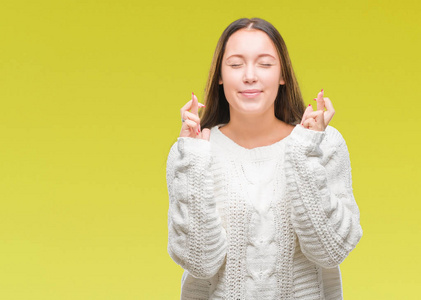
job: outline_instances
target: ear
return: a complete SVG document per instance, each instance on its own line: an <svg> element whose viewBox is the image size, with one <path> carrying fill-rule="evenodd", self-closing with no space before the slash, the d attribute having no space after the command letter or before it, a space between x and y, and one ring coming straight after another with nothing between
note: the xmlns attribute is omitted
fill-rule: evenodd
<svg viewBox="0 0 421 300"><path fill-rule="evenodd" d="M285 85L285 82L282 77L280 80L280 85Z"/></svg>
<svg viewBox="0 0 421 300"><path fill-rule="evenodd" d="M223 82L222 83L222 79L223 78L219 77L219 84L221 85Z"/></svg>

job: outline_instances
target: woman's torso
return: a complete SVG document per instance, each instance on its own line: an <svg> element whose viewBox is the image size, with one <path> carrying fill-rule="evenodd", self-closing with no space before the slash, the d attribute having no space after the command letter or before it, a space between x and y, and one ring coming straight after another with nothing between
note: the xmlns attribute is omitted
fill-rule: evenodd
<svg viewBox="0 0 421 300"><path fill-rule="evenodd" d="M299 299L305 295L305 299L341 299L326 297L322 281L329 276L329 283L336 294L341 294L339 268L324 269L309 261L302 253L290 220L291 206L285 193L286 187L284 167L285 149L288 143L289 136L271 145L249 149L239 146L221 132L217 126L211 129L212 169L216 207L227 235L228 247L225 263L218 273L210 280L196 279L186 272L183 277L182 299Z"/></svg>

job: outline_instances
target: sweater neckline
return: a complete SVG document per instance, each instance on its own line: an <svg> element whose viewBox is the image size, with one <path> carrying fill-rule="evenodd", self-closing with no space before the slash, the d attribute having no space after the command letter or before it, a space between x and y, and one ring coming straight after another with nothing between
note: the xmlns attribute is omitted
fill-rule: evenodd
<svg viewBox="0 0 421 300"><path fill-rule="evenodd" d="M223 133L219 128L220 127L227 124L220 124L215 126L211 130L211 139L216 139L217 142L221 142L223 148L227 150L230 154L252 160L264 160L272 158L280 153L282 148L285 141L289 139L290 134L282 139L270 145L256 147L251 149L249 149L239 145Z"/></svg>

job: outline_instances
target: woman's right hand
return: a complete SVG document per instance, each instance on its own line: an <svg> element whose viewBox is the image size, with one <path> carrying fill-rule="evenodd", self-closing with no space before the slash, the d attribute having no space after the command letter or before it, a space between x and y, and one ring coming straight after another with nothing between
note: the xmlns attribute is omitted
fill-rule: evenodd
<svg viewBox="0 0 421 300"><path fill-rule="evenodd" d="M209 140L210 136L210 129L205 129L201 132L200 123L200 119L198 113L199 105L197 97L192 93L192 99L183 106L180 111L182 120L183 120L180 135L180 137L186 137L197 138L207 140Z"/></svg>

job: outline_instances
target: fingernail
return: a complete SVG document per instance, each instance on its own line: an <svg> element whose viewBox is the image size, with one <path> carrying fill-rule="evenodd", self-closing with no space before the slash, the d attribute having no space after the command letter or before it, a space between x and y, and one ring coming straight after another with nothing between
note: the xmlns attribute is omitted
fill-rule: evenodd
<svg viewBox="0 0 421 300"><path fill-rule="evenodd" d="M313 100L316 101L317 101L315 97Z"/></svg>
<svg viewBox="0 0 421 300"><path fill-rule="evenodd" d="M323 89L320 91L323 92Z"/></svg>
<svg viewBox="0 0 421 300"><path fill-rule="evenodd" d="M311 104L307 105L310 106L311 106Z"/></svg>

